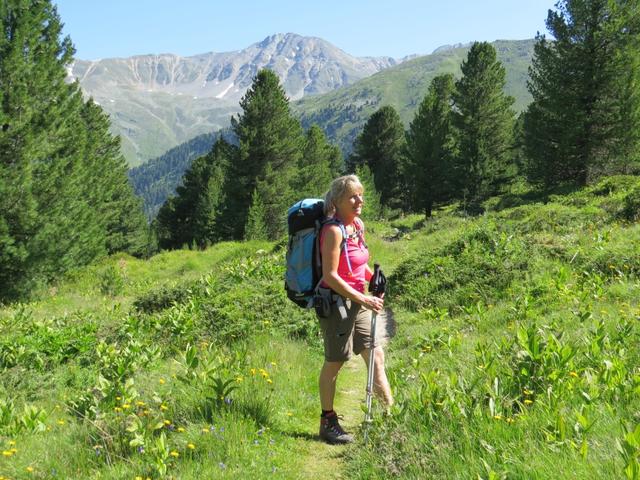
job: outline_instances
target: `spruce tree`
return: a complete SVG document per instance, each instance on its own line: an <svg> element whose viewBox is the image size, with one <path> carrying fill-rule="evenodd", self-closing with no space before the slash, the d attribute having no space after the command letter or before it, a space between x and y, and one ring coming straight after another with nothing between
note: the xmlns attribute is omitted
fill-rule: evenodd
<svg viewBox="0 0 640 480"><path fill-rule="evenodd" d="M228 227L228 238L243 239L253 193L260 181L275 181L268 189L276 189L275 195L265 199L269 225L276 226L281 234L284 230L279 221L295 196L290 186L301 155L304 138L299 122L291 115L287 98L276 74L267 69L259 71L250 88L239 103L243 111L238 118L232 118L232 128L237 137L239 146L237 157L231 162L224 189L225 206L221 221ZM267 166L271 170L267 180Z"/></svg>
<svg viewBox="0 0 640 480"><path fill-rule="evenodd" d="M124 252L139 256L146 253L148 238L148 227L143 212L141 199L135 196L127 175L128 167L120 149L120 138L112 135L109 131L110 124L108 115L91 99L82 106L81 113L85 135L83 153L83 191L80 195L91 205L100 229L99 239L106 249L107 253Z"/></svg>
<svg viewBox="0 0 640 480"><path fill-rule="evenodd" d="M294 181L294 189L298 197L302 198L311 197L319 197L324 193L333 179L338 176L342 165L342 157L339 147L329 144L322 130L316 125L312 125L309 129L306 134L303 152L298 163L298 171Z"/></svg>
<svg viewBox="0 0 640 480"><path fill-rule="evenodd" d="M563 0L558 2L556 11L549 11L546 24L554 40L538 34L527 87L534 98L525 115L525 146L530 161L527 171L530 180L548 187L566 183L585 185L590 176L610 169L620 156L637 157L640 101L635 83L638 77L638 56L637 1L582 0Z"/></svg>
<svg viewBox="0 0 640 480"><path fill-rule="evenodd" d="M512 144L512 125L514 118L514 113L511 109L514 99L504 93L506 71L497 59L496 52L493 46L486 42L475 42L461 66L462 76L456 83L453 95L454 113L453 119L458 135L459 149L457 166L461 181L462 195L466 208L478 209L481 201L496 193L505 181Z"/></svg>
<svg viewBox="0 0 640 480"><path fill-rule="evenodd" d="M392 106L383 106L370 117L364 126L362 131L355 141L354 152L350 160L351 169L365 164L370 168L374 176L376 188L380 194L382 205L393 208L402 208L406 206L406 193L403 187L402 169L403 153L405 146L404 128L397 112Z"/></svg>
<svg viewBox="0 0 640 480"><path fill-rule="evenodd" d="M381 205L380 195L375 186L374 176L367 165L362 165L356 168L355 173L358 177L364 189L364 203L361 218L366 222L372 220L379 220L385 217L385 210L382 204Z"/></svg>
<svg viewBox="0 0 640 480"><path fill-rule="evenodd" d="M49 280L71 268L83 265L117 248L139 251L138 247L133 248L135 232L144 232L144 221L135 211L139 206L128 183L125 166L118 150L118 141L109 135L107 118L93 102L84 102L78 83L67 82L67 67L72 62L73 47L69 38L61 39L62 24L54 6L47 0L7 0L0 3L0 143L0 270L0 297L5 298L27 293L30 287L37 282ZM120 235L128 236L126 242L115 239Z"/></svg>
<svg viewBox="0 0 640 480"><path fill-rule="evenodd" d="M159 246L165 249L180 248L186 245L195 245L202 248L219 240L226 232L225 226L218 223L223 202L223 183L230 163L235 157L237 149L220 137L208 154L198 158L194 161L184 174L181 186L176 189L176 196L170 197L160 209L155 226L158 236Z"/></svg>
<svg viewBox="0 0 640 480"><path fill-rule="evenodd" d="M256 188L253 193L251 204L248 215L247 224L245 228L245 240L266 240L268 237L268 229L266 224L267 212L259 190Z"/></svg>
<svg viewBox="0 0 640 480"><path fill-rule="evenodd" d="M454 78L452 74L438 75L431 81L428 92L424 98L407 132L407 172L406 176L411 191L412 205L423 212L426 217L430 217L434 203L447 200L452 197L455 183L454 171L455 141L452 123L452 97L454 89Z"/></svg>

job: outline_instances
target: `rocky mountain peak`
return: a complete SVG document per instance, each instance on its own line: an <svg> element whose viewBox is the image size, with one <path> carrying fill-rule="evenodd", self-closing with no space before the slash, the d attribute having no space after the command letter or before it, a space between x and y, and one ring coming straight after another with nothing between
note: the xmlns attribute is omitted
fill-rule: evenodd
<svg viewBox="0 0 640 480"><path fill-rule="evenodd" d="M260 68L270 68L280 77L283 88L292 101L309 95L322 94L353 83L400 62L390 57L354 57L323 39L303 36L293 33L277 33L238 51L218 53L212 52L186 57L170 54L138 55L126 58L115 58L90 61L77 60L70 69L70 78L77 78L86 94L92 96L111 116L117 133L122 135L126 155L132 165L161 154L173 146L197 135L227 126L231 114L238 110L238 103Z"/></svg>

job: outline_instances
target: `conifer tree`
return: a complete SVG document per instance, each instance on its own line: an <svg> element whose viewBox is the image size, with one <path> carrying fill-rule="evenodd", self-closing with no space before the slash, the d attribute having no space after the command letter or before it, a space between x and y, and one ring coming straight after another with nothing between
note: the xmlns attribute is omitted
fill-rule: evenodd
<svg viewBox="0 0 640 480"><path fill-rule="evenodd" d="M72 60L73 47L69 38L61 39L62 23L50 0L7 0L0 2L0 183L0 297L5 298L27 293L32 283L52 278L70 268L82 265L125 244L115 240L116 231L126 235L144 229L144 224L135 219L135 203L115 140L109 135L107 119L92 102L84 103L78 83L67 83L67 67ZM113 220L117 217L130 219L128 226Z"/></svg>
<svg viewBox="0 0 640 480"><path fill-rule="evenodd" d="M155 227L158 234L159 246L166 249L177 248L187 245L195 245L202 248L219 240L221 236L225 234L224 226L218 224L219 217L223 202L223 183L230 163L236 155L236 148L220 137L208 154L196 159L184 174L182 185L176 189L176 196L170 197L160 209Z"/></svg>
<svg viewBox="0 0 640 480"><path fill-rule="evenodd" d="M455 183L454 174L455 142L452 124L452 97L454 89L454 78L452 74L438 75L432 80L427 94L424 98L407 132L407 172L406 177L410 186L412 201L412 205L423 212L426 217L430 217L434 203L444 201L452 197Z"/></svg>
<svg viewBox="0 0 640 480"><path fill-rule="evenodd" d="M253 192L251 204L248 215L247 224L245 228L245 240L266 240L268 237L268 229L266 223L267 211L257 188Z"/></svg>
<svg viewBox="0 0 640 480"><path fill-rule="evenodd" d="M342 163L342 157L339 147L329 144L322 130L316 125L312 125L309 129L306 134L303 152L298 163L298 172L294 182L294 189L299 198L320 197L328 187L330 183L340 172Z"/></svg>
<svg viewBox="0 0 640 480"><path fill-rule="evenodd" d="M537 35L528 88L534 98L525 115L525 146L530 161L527 172L530 180L549 187L565 183L585 185L591 175L610 169L620 156L637 158L640 122L640 100L635 82L638 78L638 55L637 1L577 0L560 0L555 11L549 11L546 26L554 38L551 42L543 35Z"/></svg>
<svg viewBox="0 0 640 480"><path fill-rule="evenodd" d="M456 88L453 94L454 112L454 124L458 132L459 150L457 164L465 207L478 208L481 201L498 192L500 185L504 182L512 145L512 124L514 120L514 113L511 109L514 99L504 94L505 78L506 74L504 68L497 58L495 48L486 42L475 42L461 66L462 76L456 83Z"/></svg>
<svg viewBox="0 0 640 480"><path fill-rule="evenodd" d="M349 162L352 168L367 164L374 176L376 188L380 194L382 204L392 208L401 208L406 206L406 195L403 187L402 170L403 153L405 146L404 128L397 112L392 106L384 106L375 112L366 123L362 131L355 141L354 152Z"/></svg>
<svg viewBox="0 0 640 480"><path fill-rule="evenodd" d="M385 214L385 210L380 200L380 195L375 186L374 176L367 165L363 165L356 168L355 173L358 177L364 189L364 203L362 213L362 218L364 221L377 220L384 218Z"/></svg>
<svg viewBox="0 0 640 480"><path fill-rule="evenodd" d="M263 196L267 210L267 223L282 233L284 229L279 220L293 201L293 192L290 188L295 169L300 158L304 139L299 121L291 115L287 98L276 74L267 69L259 71L250 88L239 103L243 111L238 118L232 118L232 128L237 137L239 146L237 158L231 163L224 190L225 198L225 206L221 221L229 228L229 238L243 239L253 193L260 180L274 182L268 188L275 191L275 195L267 197ZM271 170L267 180L267 166Z"/></svg>
<svg viewBox="0 0 640 480"><path fill-rule="evenodd" d="M107 253L124 252L139 256L146 253L148 238L148 226L143 213L141 199L135 196L127 175L128 167L120 149L120 138L112 135L109 131L109 116L91 99L82 106L81 117L84 123L83 130L85 134L83 153L83 191L80 197L87 199L88 204L93 206L94 216L99 223L101 241L106 248Z"/></svg>

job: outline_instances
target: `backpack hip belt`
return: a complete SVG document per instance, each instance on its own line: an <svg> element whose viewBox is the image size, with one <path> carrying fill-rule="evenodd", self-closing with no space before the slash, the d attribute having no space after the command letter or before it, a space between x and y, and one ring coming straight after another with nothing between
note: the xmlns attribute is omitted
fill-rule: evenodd
<svg viewBox="0 0 640 480"><path fill-rule="evenodd" d="M346 320L348 317L345 304L345 298L328 288L317 287L314 299L314 307L318 316L322 318L327 318L330 314L332 304L336 304L342 320Z"/></svg>

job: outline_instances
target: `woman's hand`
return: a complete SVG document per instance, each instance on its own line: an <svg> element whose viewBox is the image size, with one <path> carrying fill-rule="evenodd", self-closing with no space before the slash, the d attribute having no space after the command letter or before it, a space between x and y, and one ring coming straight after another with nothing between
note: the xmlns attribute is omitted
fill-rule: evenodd
<svg viewBox="0 0 640 480"><path fill-rule="evenodd" d="M374 311L377 313L381 313L383 309L384 303L384 299L369 295L364 295L360 303L366 308Z"/></svg>

